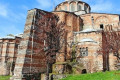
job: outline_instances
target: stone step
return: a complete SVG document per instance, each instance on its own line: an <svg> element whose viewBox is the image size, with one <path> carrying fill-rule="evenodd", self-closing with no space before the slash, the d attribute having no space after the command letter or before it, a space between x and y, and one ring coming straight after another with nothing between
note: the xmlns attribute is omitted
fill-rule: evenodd
<svg viewBox="0 0 120 80"><path fill-rule="evenodd" d="M67 75L65 74L53 74L53 80L57 80L62 79L67 77Z"/></svg>
<svg viewBox="0 0 120 80"><path fill-rule="evenodd" d="M118 70L120 70L120 63L117 63Z"/></svg>

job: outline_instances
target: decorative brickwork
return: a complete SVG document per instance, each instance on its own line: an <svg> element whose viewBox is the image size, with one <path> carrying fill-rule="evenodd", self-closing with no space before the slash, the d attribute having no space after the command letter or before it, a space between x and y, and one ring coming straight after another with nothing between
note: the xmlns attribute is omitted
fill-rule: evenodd
<svg viewBox="0 0 120 80"><path fill-rule="evenodd" d="M28 11L28 13L26 21L24 30L23 37L7 38L1 38L0 41L0 64L1 62L0 69L0 75L6 75L13 74L13 70L14 71L14 75L12 76L11 80L22 80L26 75L41 74L42 80L44 75L43 75L46 71L46 57L42 46L44 41L38 37L42 37L43 31L39 25L38 22L43 16L40 14L47 15L57 15L59 18L59 22L65 22L65 24L64 28L66 31L65 41L64 45L59 54L56 55L56 62L53 66L53 72L60 74L65 73L65 71L70 70L69 73L73 72L72 71L72 67L77 67L82 64L83 64L81 69L83 69L83 73L84 71L92 73L92 72L101 71L103 68L103 59L102 55L98 54L98 50L100 49L100 45L102 45L103 44L101 30L105 30L107 28L111 25L113 26L113 30L119 30L120 22L120 16L116 14L95 13L90 13L90 7L87 3L77 0L66 0L66 1L60 4L56 7L54 12L48 12L38 9L33 9ZM115 65L117 58L111 53L110 52L109 59L109 64L110 70L117 70L116 66ZM82 73L82 72L78 67L76 73ZM73 64L75 62L78 64ZM69 63L73 61L73 63ZM12 66L12 67L9 66L13 65ZM73 6L75 7L70 7ZM14 67L15 64L15 69ZM75 66L70 66L73 65ZM64 69L67 68L66 70Z"/></svg>
<svg viewBox="0 0 120 80"><path fill-rule="evenodd" d="M13 75L13 73L14 69L17 56L18 51L17 53L19 42L20 44L21 38L19 37L16 37L12 38L4 38L0 39L0 65L1 63L0 68L0 72L1 70L0 75Z"/></svg>

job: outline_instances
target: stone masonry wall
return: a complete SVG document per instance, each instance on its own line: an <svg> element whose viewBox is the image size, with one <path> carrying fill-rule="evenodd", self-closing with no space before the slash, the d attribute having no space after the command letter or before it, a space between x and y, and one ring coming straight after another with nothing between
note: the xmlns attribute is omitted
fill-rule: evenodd
<svg viewBox="0 0 120 80"><path fill-rule="evenodd" d="M39 39L41 30L39 26L37 25L40 25L36 22L38 21L42 18L41 13L45 15L50 15L54 13L55 14L59 16L60 20L60 22L62 21L66 23L65 26L65 27L71 34L73 30L78 31L79 31L80 27L82 24L82 20L77 16L73 14L69 14L64 12L55 12L51 13L47 12L37 9L32 9L34 10L29 10L28 13L26 22L24 30L23 38L20 44L17 57L15 68L13 79L22 79L22 77L26 74L42 73L46 71L46 64L44 52L41 51L41 47L43 44L43 42ZM33 27L34 29L34 35L33 32ZM77 20L76 22L73 20ZM72 23L74 22L75 24ZM70 27L69 29L67 28ZM71 17L72 15L72 19Z"/></svg>
<svg viewBox="0 0 120 80"><path fill-rule="evenodd" d="M79 31L82 30L82 26L83 22L82 24L82 19L78 16L72 13L64 12L65 11L61 12L52 12L56 15L59 16L60 22L65 22L65 27L64 27L67 32L66 35L66 41L68 44L65 44L64 45L61 51L61 53L57 54L56 57L56 64L54 64L54 68L55 72L59 73L63 73L62 72L64 65L64 64L66 60L64 59L70 59L71 58L70 49L70 44L69 46L67 45L71 43L69 42L73 41L73 32Z"/></svg>
<svg viewBox="0 0 120 80"><path fill-rule="evenodd" d="M71 43L70 42L73 38L73 33L74 31L78 31L82 30L82 27L83 23L81 22L83 22L81 18L78 16L72 13L64 12L52 12L56 15L59 16L60 20L60 22L65 22L65 27L64 27L67 32L67 43ZM66 52L61 53L63 54L60 54L56 55L60 57L57 57L57 62L64 62L65 61L64 58L65 54L64 53ZM66 45L66 51L67 51L66 53L66 55L67 53L66 58L68 58L72 55L69 54L70 49L68 45L66 43L67 47ZM64 49L62 50L64 51Z"/></svg>
<svg viewBox="0 0 120 80"><path fill-rule="evenodd" d="M42 48L42 50L41 51L41 46L43 46L43 41L42 43L41 39L39 39L41 33L40 33L41 31L37 23L38 19L39 21L42 16L39 14L41 13L45 15L50 14L50 13L37 9L32 9L34 10L29 10L28 13L26 22L24 30L23 38L20 44L18 53L17 58L16 64L15 66L15 70L13 78L14 80L16 79L20 79L20 80L25 76L23 75L29 74L33 74L38 73L36 74L42 73L46 71L46 61L45 57L46 58L44 53Z"/></svg>
<svg viewBox="0 0 120 80"><path fill-rule="evenodd" d="M0 39L0 65L1 63L0 68L0 75L13 75L14 67L15 61L16 63L16 57L18 56L16 56L19 43L21 39L22 38L16 37L14 39L10 39L4 38L6 39Z"/></svg>
<svg viewBox="0 0 120 80"><path fill-rule="evenodd" d="M76 37L78 44L78 45L77 49L78 47L77 52L77 60L79 63L83 63L85 68L87 71L87 72L91 72L92 74L92 72L101 71L103 68L102 64L103 66L103 59L101 53L100 55L98 51L101 47L100 46L102 42L101 43L102 39L102 35L101 32L97 31L98 32L89 32L77 34ZM109 61L110 65L109 63L110 70L116 70L115 63L115 61L118 59L114 56L113 56L112 52L109 56ZM80 53L80 48L85 48L87 47L88 49L88 56L81 56ZM85 39L90 39L94 41L82 41Z"/></svg>
<svg viewBox="0 0 120 80"><path fill-rule="evenodd" d="M89 13L91 14L80 15L80 16L83 20L84 25L83 28L83 29L92 28L96 29L100 29L100 25L103 24L104 28L105 28L106 25L110 25L114 26L115 30L118 26L119 24L120 26L120 21L119 23L120 19L119 21L119 15L113 14L109 14L95 13ZM92 16L93 18L93 24L92 21Z"/></svg>

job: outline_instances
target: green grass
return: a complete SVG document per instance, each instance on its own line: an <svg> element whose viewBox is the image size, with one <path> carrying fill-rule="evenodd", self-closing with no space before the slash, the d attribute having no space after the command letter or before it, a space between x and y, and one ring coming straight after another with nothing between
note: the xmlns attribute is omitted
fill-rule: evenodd
<svg viewBox="0 0 120 80"><path fill-rule="evenodd" d="M0 80L9 80L10 78L10 76L0 76Z"/></svg>
<svg viewBox="0 0 120 80"><path fill-rule="evenodd" d="M120 71L112 71L110 72L100 72L88 74L74 75L70 75L66 78L61 80L120 80Z"/></svg>

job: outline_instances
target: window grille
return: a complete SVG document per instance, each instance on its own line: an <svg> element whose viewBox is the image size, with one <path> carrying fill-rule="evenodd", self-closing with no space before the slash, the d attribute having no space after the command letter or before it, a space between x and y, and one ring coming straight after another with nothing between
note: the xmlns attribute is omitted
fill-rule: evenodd
<svg viewBox="0 0 120 80"><path fill-rule="evenodd" d="M81 5L79 3L78 5L78 11L82 10L81 9Z"/></svg>
<svg viewBox="0 0 120 80"><path fill-rule="evenodd" d="M74 12L75 11L75 7L72 3L71 5L71 12Z"/></svg>
<svg viewBox="0 0 120 80"><path fill-rule="evenodd" d="M65 4L65 11L67 11L67 6Z"/></svg>
<svg viewBox="0 0 120 80"><path fill-rule="evenodd" d="M85 6L85 11L87 11L87 6Z"/></svg>
<svg viewBox="0 0 120 80"><path fill-rule="evenodd" d="M83 56L88 56L88 47L84 48L85 47L81 48L80 49L80 56L85 57Z"/></svg>

